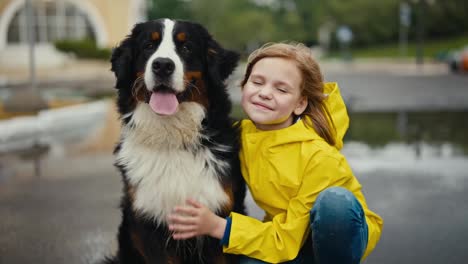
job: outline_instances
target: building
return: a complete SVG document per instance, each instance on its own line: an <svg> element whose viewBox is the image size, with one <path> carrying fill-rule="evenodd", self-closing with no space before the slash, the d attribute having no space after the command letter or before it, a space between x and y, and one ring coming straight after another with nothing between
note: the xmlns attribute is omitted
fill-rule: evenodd
<svg viewBox="0 0 468 264"><path fill-rule="evenodd" d="M30 1L33 8L33 14L32 18L34 23L37 59L37 67L58 66L65 60L65 56L57 52L53 47L53 42L62 39L78 39L89 38L94 40L99 47L114 47L126 35L135 23L146 19L146 0L141 0L0 0L0 67L23 67L28 65L28 41L27 20L25 4Z"/></svg>

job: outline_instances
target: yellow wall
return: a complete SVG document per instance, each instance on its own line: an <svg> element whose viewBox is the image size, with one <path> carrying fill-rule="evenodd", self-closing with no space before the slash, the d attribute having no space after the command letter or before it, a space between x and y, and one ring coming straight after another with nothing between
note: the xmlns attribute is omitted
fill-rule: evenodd
<svg viewBox="0 0 468 264"><path fill-rule="evenodd" d="M130 4L131 0L87 0L95 6L102 16L102 20L104 21L109 37L109 41L108 46L111 47L115 46L128 34L130 30L129 25L129 17L131 5Z"/></svg>
<svg viewBox="0 0 468 264"><path fill-rule="evenodd" d="M0 15L3 11L3 10L10 1L11 0L0 0Z"/></svg>
<svg viewBox="0 0 468 264"><path fill-rule="evenodd" d="M130 14L130 10L133 6L132 5L132 0L79 0L88 2L95 7L97 12L99 13L104 24L104 27L107 32L108 38L108 42L106 45L109 47L113 47L117 45L126 35L128 35L131 29ZM0 0L0 15L7 5L16 0Z"/></svg>

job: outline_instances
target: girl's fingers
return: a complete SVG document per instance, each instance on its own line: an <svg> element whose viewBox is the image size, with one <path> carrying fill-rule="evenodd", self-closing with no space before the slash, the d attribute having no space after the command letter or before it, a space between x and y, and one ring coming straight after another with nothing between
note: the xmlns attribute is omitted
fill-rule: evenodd
<svg viewBox="0 0 468 264"><path fill-rule="evenodd" d="M183 216L177 215L172 215L170 216L169 217L169 223L173 224L171 225L178 224L189 225L193 225L197 223L196 219L192 217Z"/></svg>
<svg viewBox="0 0 468 264"><path fill-rule="evenodd" d="M188 232L184 233L174 233L173 235L173 239L178 240L182 240L191 238L196 236L196 233L194 232Z"/></svg>
<svg viewBox="0 0 468 264"><path fill-rule="evenodd" d="M172 231L174 231L174 233L178 233L195 232L196 230L196 226L190 225L179 225L173 224L169 226L169 230Z"/></svg>
<svg viewBox="0 0 468 264"><path fill-rule="evenodd" d="M193 199L189 198L186 202L191 205L195 207L196 208L202 208L203 206L202 204L197 201Z"/></svg>
<svg viewBox="0 0 468 264"><path fill-rule="evenodd" d="M180 214L188 215L193 216L197 214L197 209L192 207L182 206L177 206L174 211Z"/></svg>

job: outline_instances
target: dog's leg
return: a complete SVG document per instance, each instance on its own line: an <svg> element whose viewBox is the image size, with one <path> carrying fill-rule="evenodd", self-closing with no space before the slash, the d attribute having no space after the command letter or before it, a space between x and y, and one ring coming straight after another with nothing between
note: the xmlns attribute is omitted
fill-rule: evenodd
<svg viewBox="0 0 468 264"><path fill-rule="evenodd" d="M118 255L119 263L124 264L145 264L146 262L142 253L139 249L141 244L138 238L138 235L133 231L129 221L128 216L129 208L125 208L124 213L122 218L122 222L119 228L118 240L119 244L119 248Z"/></svg>

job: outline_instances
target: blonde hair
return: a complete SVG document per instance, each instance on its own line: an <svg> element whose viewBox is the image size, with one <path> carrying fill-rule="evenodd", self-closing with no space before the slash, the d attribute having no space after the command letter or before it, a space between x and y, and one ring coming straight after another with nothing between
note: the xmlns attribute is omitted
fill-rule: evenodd
<svg viewBox="0 0 468 264"><path fill-rule="evenodd" d="M307 116L310 118L303 118L306 125L313 128L317 133L331 145L335 145L335 127L329 112L325 106L324 84L322 75L318 63L314 60L310 49L301 43L268 43L256 50L249 56L244 77L241 83L242 89L248 81L254 65L263 58L282 58L291 60L295 62L302 75L301 91L301 95L307 97L307 107L301 116Z"/></svg>

